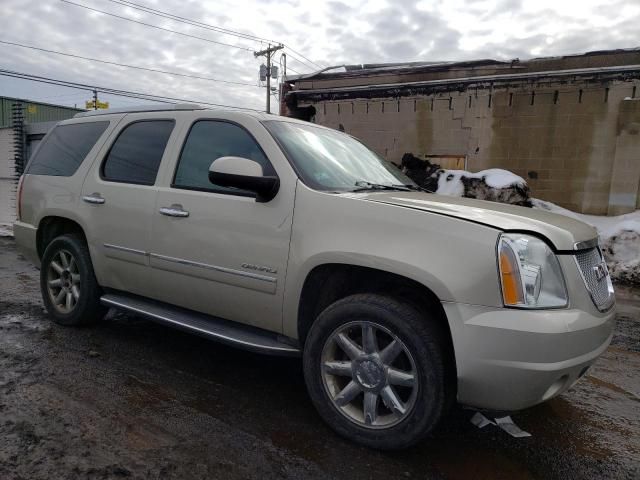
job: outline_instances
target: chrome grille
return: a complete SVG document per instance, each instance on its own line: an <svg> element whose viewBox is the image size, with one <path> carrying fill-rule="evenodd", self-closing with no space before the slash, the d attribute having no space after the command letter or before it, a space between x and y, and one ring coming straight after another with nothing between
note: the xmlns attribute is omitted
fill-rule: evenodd
<svg viewBox="0 0 640 480"><path fill-rule="evenodd" d="M575 257L586 287L589 292L594 303L599 310L603 311L608 309L614 303L614 296L613 289L610 277L600 249L597 247L575 253Z"/></svg>

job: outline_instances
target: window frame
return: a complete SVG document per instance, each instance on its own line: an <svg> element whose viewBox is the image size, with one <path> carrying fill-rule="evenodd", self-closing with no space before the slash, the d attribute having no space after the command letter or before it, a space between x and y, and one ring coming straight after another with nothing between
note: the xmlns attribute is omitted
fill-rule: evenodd
<svg viewBox="0 0 640 480"><path fill-rule="evenodd" d="M162 160L164 157L170 144L171 138L175 131L176 123L176 118L150 118L148 119L140 119L131 121L122 127L118 132L115 138L111 143L107 151L102 158L99 170L99 176L102 181L112 183L147 186L155 186L158 181L158 173L160 172L162 165ZM129 127L137 123L152 122L157 122L160 121L170 121L173 125L168 137L166 145L159 163L156 173L155 179L152 183L144 182L125 181L110 179L104 176L104 168L107 160L113 148L124 131Z"/></svg>
<svg viewBox="0 0 640 480"><path fill-rule="evenodd" d="M83 121L66 123L58 122L42 136L38 145L31 153L26 163L23 168L23 174L33 175L52 176L64 178L69 178L75 176L98 144L101 149L108 138L108 136L101 140L105 134L112 126L112 120ZM73 173L70 175L50 175L29 173L29 170L32 165L34 160L50 135L52 135L56 128L64 126L71 126L84 124L89 123L107 123L107 126L87 153Z"/></svg>
<svg viewBox="0 0 640 480"><path fill-rule="evenodd" d="M212 188L194 187L176 185L175 181L185 147L193 128L196 123L203 121L222 123L234 125L245 131L258 147L271 166L277 178L279 177L273 164L256 138L246 127L238 122L232 120L207 117L201 117L193 120L189 126L189 128L183 140L174 168L173 174L171 179L170 188L180 190L197 191L227 195L238 196L248 198L257 198L256 194L252 192L240 190L236 192L227 190L223 190L212 185Z"/></svg>

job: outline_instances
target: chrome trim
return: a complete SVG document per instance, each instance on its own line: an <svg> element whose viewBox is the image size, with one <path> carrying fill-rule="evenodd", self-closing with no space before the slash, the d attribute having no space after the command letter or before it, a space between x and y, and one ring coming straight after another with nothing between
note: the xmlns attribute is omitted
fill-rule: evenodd
<svg viewBox="0 0 640 480"><path fill-rule="evenodd" d="M189 212L176 207L177 206L172 206L170 207L163 207L159 209L159 213L166 216L177 217L182 218L189 217Z"/></svg>
<svg viewBox="0 0 640 480"><path fill-rule="evenodd" d="M599 243L598 238L594 238L586 241L576 242L574 245L574 250L583 250L598 247Z"/></svg>
<svg viewBox="0 0 640 480"><path fill-rule="evenodd" d="M108 244L106 243L102 245L106 248L121 251L138 255L146 255L148 254L144 251L135 249L121 246L112 244Z"/></svg>
<svg viewBox="0 0 640 480"><path fill-rule="evenodd" d="M107 298L101 297L101 303L134 312L166 322L175 325L213 337L224 340L228 342L259 350L265 350L277 352L300 354L300 350L294 347L271 347L242 340L215 332L184 323L155 313Z"/></svg>
<svg viewBox="0 0 640 480"><path fill-rule="evenodd" d="M100 196L99 195L94 193L95 194L83 196L82 199L84 202L92 204L103 204L105 203L105 199Z"/></svg>
<svg viewBox="0 0 640 480"><path fill-rule="evenodd" d="M594 295L593 291L588 282L583 272L577 257L576 255L572 255L580 276L591 299L593 303L597 310L603 313L608 312L615 304L615 294L613 293L610 294L607 303L602 305L598 305ZM599 247L596 247L600 256L601 260L604 261L604 257L602 251ZM607 269L607 276L609 277L609 281L611 281L610 274Z"/></svg>
<svg viewBox="0 0 640 480"><path fill-rule="evenodd" d="M155 258L183 265L206 269L245 277L263 281L270 283L276 283L278 278L256 274L228 268L219 266L206 264L198 262L163 255L152 253L148 254L151 258Z"/></svg>

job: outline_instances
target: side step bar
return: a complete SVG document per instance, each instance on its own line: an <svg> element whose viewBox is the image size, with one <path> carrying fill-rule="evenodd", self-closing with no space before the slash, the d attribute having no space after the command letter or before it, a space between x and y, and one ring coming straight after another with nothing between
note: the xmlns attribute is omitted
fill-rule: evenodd
<svg viewBox="0 0 640 480"><path fill-rule="evenodd" d="M107 293L101 297L101 303L106 306L135 313L154 321L194 333L229 345L264 354L288 356L301 356L300 348L295 345L296 341L269 331L228 321L157 301L123 293Z"/></svg>

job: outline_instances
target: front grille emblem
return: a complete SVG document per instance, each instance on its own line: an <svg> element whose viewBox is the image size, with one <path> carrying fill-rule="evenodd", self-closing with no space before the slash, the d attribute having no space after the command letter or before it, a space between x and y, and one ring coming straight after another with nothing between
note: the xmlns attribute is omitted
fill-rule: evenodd
<svg viewBox="0 0 640 480"><path fill-rule="evenodd" d="M609 273L605 262L602 262L592 267L598 281L600 281L606 277Z"/></svg>

